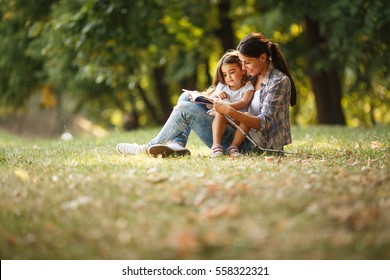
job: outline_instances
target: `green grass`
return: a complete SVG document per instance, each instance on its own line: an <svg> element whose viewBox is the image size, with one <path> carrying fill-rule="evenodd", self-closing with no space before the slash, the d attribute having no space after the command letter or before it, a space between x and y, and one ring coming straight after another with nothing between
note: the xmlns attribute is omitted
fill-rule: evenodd
<svg viewBox="0 0 390 280"><path fill-rule="evenodd" d="M156 129L142 130L126 133L114 133L104 138L76 138L68 142L57 140L28 140L5 134L0 135L0 259L390 259L390 178L389 165L390 130L388 126L373 129L333 127L293 127L293 142L286 150L319 156L311 157L288 156L281 158L263 155L253 155L238 159L209 159L208 150L195 135L190 136L189 147L193 156L167 159L149 157L145 155L123 156L115 154L115 144L125 141L145 143L157 133Z"/></svg>

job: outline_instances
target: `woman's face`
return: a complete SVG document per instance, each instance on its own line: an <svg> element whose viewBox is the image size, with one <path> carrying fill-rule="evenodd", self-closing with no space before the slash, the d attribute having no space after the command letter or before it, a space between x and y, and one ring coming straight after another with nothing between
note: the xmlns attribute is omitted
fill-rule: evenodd
<svg viewBox="0 0 390 280"><path fill-rule="evenodd" d="M253 77L256 76L264 71L265 69L264 57L266 58L265 54L260 55L258 58L246 56L240 53L239 52L239 57L242 63L244 71L245 69L249 75Z"/></svg>

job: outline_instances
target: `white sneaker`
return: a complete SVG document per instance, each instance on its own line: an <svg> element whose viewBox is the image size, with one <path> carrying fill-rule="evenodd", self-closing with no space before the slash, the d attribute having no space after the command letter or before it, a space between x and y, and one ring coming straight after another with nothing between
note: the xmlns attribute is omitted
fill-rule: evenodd
<svg viewBox="0 0 390 280"><path fill-rule="evenodd" d="M192 153L188 149L182 146L176 142L168 142L166 145L162 144L156 144L150 147L147 151L147 153L151 155L156 157L160 155L163 157L174 156L184 156L189 155Z"/></svg>
<svg viewBox="0 0 390 280"><path fill-rule="evenodd" d="M145 153L146 155L147 151L147 146L133 143L134 144L124 143L119 143L116 147L116 151L120 154L128 154L135 155Z"/></svg>
<svg viewBox="0 0 390 280"><path fill-rule="evenodd" d="M230 158L238 158L243 156L240 152L237 146L232 146L228 147L227 151Z"/></svg>

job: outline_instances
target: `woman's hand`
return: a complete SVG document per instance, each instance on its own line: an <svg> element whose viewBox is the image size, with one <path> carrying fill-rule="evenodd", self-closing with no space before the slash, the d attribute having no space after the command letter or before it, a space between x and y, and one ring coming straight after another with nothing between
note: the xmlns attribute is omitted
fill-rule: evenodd
<svg viewBox="0 0 390 280"><path fill-rule="evenodd" d="M228 115L229 111L231 108L228 102L222 100L218 100L214 102L214 108L216 112L226 115Z"/></svg>

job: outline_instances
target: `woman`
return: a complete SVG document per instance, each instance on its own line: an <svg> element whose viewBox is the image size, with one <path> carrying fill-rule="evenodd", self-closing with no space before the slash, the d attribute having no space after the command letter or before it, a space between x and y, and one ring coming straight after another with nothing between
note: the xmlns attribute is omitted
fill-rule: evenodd
<svg viewBox="0 0 390 280"><path fill-rule="evenodd" d="M261 33L251 33L242 39L237 48L239 52L239 56L244 68L251 77L255 90L255 95L247 114L240 113L233 109L223 102L216 102L213 107L216 111L235 119L239 122L242 129L247 132L249 129L249 134L259 147L277 150L283 150L283 147L291 142L291 136L289 114L289 105L295 106L296 102L296 90L294 82L290 74L282 53L278 45L265 38ZM232 147L236 143L241 145L237 148L240 150L250 150L249 140L244 141L244 137L238 129L232 143Z"/></svg>
<svg viewBox="0 0 390 280"><path fill-rule="evenodd" d="M249 134L259 147L271 149L283 150L284 146L291 143L291 135L289 117L289 105L295 106L296 100L296 91L294 83L280 49L278 45L265 38L261 33L250 33L242 39L237 48L243 67L252 78L255 89L255 94L247 113L241 112L234 109L225 101L218 101L214 103L215 111L230 117L249 129ZM213 118L208 114L206 108L191 102L187 94L183 92L169 118L156 138L146 145L131 144L123 143L117 145L117 152L124 154L136 154L145 152L155 156L159 155L168 156L172 154L185 155L191 153L185 148L191 128L210 149L213 143L212 134L212 124ZM233 127L227 126L223 135L222 144L225 151L234 139L235 131ZM239 152L260 151L249 140L243 139L238 148Z"/></svg>

